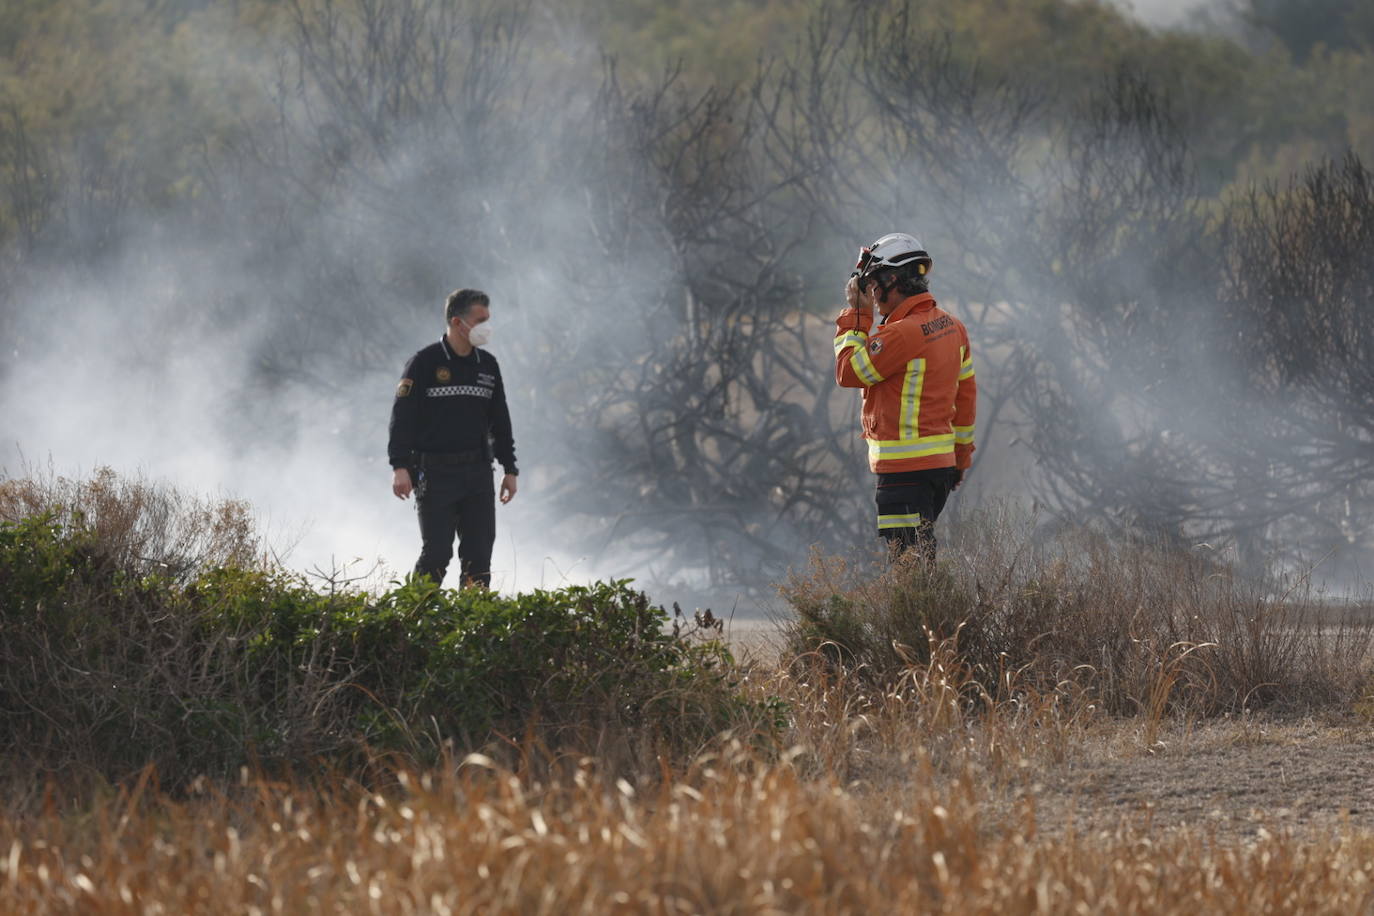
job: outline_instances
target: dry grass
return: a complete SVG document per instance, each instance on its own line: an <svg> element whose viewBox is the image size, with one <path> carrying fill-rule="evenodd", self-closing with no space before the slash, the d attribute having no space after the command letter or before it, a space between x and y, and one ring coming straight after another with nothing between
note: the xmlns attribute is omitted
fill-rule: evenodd
<svg viewBox="0 0 1374 916"><path fill-rule="evenodd" d="M939 640L958 637L958 654L988 691L1029 688L1048 694L1070 682L1090 691L1107 711L1159 721L1166 713L1209 715L1259 708L1281 708L1291 711L1350 705L1364 688L1374 631L1365 601L1332 602L1302 576L1241 580L1207 548L1191 550L1075 529L1048 534L1012 510L981 517L944 549L939 567L930 571L918 562L883 564L819 555L780 590L797 613L787 637L794 653L818 647L831 662L885 684L903 675L913 660L923 663L932 633Z"/></svg>
<svg viewBox="0 0 1374 916"><path fill-rule="evenodd" d="M532 781L473 759L453 774L406 777L396 791L383 795L344 786L321 792L263 783L181 804L125 792L80 815L0 822L0 880L9 913L274 913L711 913L852 912L1063 913L1069 912L1358 913L1374 905L1374 837L1327 837L1311 843L1273 834L1245 847L1221 847L1190 831L1154 838L1129 825L1099 833L1040 834L1029 806L1009 829L988 832L980 819L978 784L966 779L939 786L918 763L901 797L874 799L785 763L761 764L737 748L672 778L637 787L600 778L591 760L572 764L553 782Z"/></svg>
<svg viewBox="0 0 1374 916"><path fill-rule="evenodd" d="M648 744L632 756L599 745L594 757L536 744L551 734L531 727L525 741L423 772L373 759L365 776L300 764L293 779L242 778L231 786L203 779L164 793L152 768L117 786L45 782L14 761L2 775L13 787L0 818L0 901L14 913L531 913L1026 912L1349 913L1374 911L1374 837L1369 816L1266 821L1265 804L1316 804L1337 782L1362 806L1368 753L1369 627L1349 620L1330 626L1331 607L1298 588L1239 585L1214 563L1080 533L1042 543L1004 522L946 549L947 566L935 576L910 567L876 570L823 558L785 590L803 614L787 652L756 650L730 670L743 697L730 730L689 760ZM134 564L172 555L173 545L144 520L181 518L142 485L99 478L88 484L7 482L0 490L0 520L70 496L110 521L102 537ZM1196 808L1224 803L1228 778L1270 826L1248 832L1200 830ZM251 533L227 518L193 554L226 558L252 544ZM1252 711L1262 706L1324 715L1340 727L1269 725ZM1193 775L1167 825L1152 820L1182 774Z"/></svg>
<svg viewBox="0 0 1374 916"><path fill-rule="evenodd" d="M293 784L249 779L226 789L205 782L177 800L154 791L149 778L90 802L67 805L50 793L46 807L0 819L0 887L11 912L150 913L242 912L529 913L1025 912L1356 913L1374 907L1374 835L1352 828L1313 837L1270 828L1239 844L1195 828L1161 832L1132 811L1113 819L1059 814L1048 830L1038 813L1038 782L1085 758L1147 761L1139 717L1106 717L1084 692L1008 689L1001 700L978 684L948 638L930 646L927 660L881 691L854 674L831 676L810 665L787 671L758 664L748 675L749 689L782 695L791 706L790 751L772 754L728 737L713 751L677 768L667 763L624 779L592 758L529 750L514 771L479 755L426 773L399 772L383 790L316 774Z"/></svg>
<svg viewBox="0 0 1374 916"><path fill-rule="evenodd" d="M190 496L166 484L138 477L122 477L109 468L98 468L88 480L68 478L30 467L26 476L0 479L0 524L49 513L63 528L82 527L90 531L110 562L118 567L183 580L206 568L229 565L252 567L265 562L248 503L237 500L210 501Z"/></svg>

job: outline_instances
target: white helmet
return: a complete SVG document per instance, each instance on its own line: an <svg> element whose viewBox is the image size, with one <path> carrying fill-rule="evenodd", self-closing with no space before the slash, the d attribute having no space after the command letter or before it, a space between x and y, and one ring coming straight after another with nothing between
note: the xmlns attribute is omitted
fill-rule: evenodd
<svg viewBox="0 0 1374 916"><path fill-rule="evenodd" d="M880 238L870 245L862 248L852 276L859 278L860 285L875 272L889 268L914 267L918 277L925 277L930 271L933 261L920 241L913 236L905 233L891 233Z"/></svg>

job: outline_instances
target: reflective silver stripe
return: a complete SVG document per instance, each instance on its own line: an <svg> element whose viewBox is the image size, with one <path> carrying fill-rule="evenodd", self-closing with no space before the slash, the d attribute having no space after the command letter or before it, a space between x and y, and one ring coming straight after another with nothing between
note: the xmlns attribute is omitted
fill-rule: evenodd
<svg viewBox="0 0 1374 916"><path fill-rule="evenodd" d="M837 356L845 347L852 346L862 347L866 346L867 336L856 330L851 330L847 332L839 335L835 339L835 352Z"/></svg>
<svg viewBox="0 0 1374 916"><path fill-rule="evenodd" d="M458 385L454 386L430 387L426 392L427 397L467 396L491 398L493 394L493 389L479 386Z"/></svg>
<svg viewBox="0 0 1374 916"><path fill-rule="evenodd" d="M915 359L909 362L902 389L899 431L899 441L906 442L919 438L919 418L926 363L926 359Z"/></svg>
<svg viewBox="0 0 1374 916"><path fill-rule="evenodd" d="M908 440L868 440L869 455L871 460L899 460L943 454L952 454L954 450L955 436L951 434L940 434Z"/></svg>
<svg viewBox="0 0 1374 916"><path fill-rule="evenodd" d="M953 426L956 444L972 444L974 440L974 426Z"/></svg>
<svg viewBox="0 0 1374 916"><path fill-rule="evenodd" d="M893 528L912 527L919 527L923 517L918 513L913 514L878 514L878 526L880 530Z"/></svg>
<svg viewBox="0 0 1374 916"><path fill-rule="evenodd" d="M878 373L865 348L858 348L851 356L849 362L857 377L865 384L871 386L884 380L883 376Z"/></svg>

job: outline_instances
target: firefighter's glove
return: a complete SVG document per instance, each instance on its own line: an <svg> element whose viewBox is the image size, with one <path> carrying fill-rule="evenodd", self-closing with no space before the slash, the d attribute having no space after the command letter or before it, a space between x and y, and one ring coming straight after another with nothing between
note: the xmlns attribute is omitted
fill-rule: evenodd
<svg viewBox="0 0 1374 916"><path fill-rule="evenodd" d="M957 490L963 481L965 473L963 469L955 468L953 479L952 488Z"/></svg>

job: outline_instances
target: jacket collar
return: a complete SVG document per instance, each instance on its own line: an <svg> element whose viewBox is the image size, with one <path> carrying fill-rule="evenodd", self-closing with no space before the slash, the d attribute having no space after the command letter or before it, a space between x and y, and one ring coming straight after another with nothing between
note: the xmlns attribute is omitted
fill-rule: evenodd
<svg viewBox="0 0 1374 916"><path fill-rule="evenodd" d="M883 324L899 321L916 311L924 311L935 307L935 301L931 293L927 292L907 298L883 320Z"/></svg>
<svg viewBox="0 0 1374 916"><path fill-rule="evenodd" d="M447 360L451 361L465 358L456 354L452 349L447 340L447 335L443 335L440 340L441 346ZM475 357L476 361L480 364L480 349L474 346L470 355Z"/></svg>

